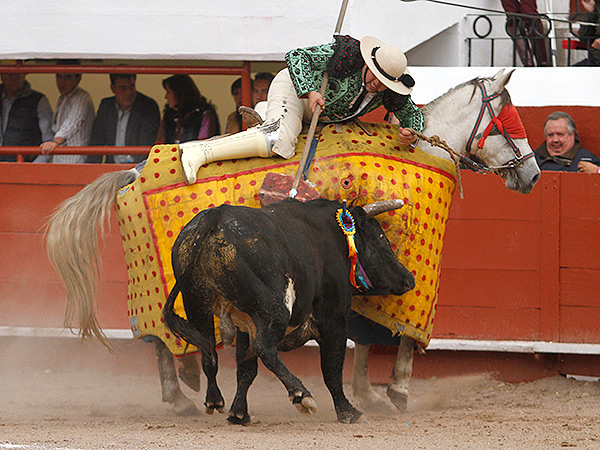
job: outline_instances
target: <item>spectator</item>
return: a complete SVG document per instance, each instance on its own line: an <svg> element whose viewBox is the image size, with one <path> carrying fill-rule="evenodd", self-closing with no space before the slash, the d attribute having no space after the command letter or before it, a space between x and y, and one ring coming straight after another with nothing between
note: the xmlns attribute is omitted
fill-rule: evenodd
<svg viewBox="0 0 600 450"><path fill-rule="evenodd" d="M54 136L52 129L52 109L46 96L32 89L30 85L25 79L25 73L1 73L2 84L0 86L0 115L1 119L0 136L0 146L39 146L43 141L51 140ZM16 156L1 156L0 161L16 161ZM35 158L27 156L24 160L31 161Z"/></svg>
<svg viewBox="0 0 600 450"><path fill-rule="evenodd" d="M535 151L535 158L541 170L562 171L574 172L587 170L587 165L580 166L580 162L588 162L597 166L600 165L600 159L595 155L589 151L581 147L578 137L575 123L569 114L559 111L550 114L545 121L544 132L546 139Z"/></svg>
<svg viewBox="0 0 600 450"><path fill-rule="evenodd" d="M93 103L89 94L78 86L82 78L82 74L64 73L56 73L56 83L60 94L53 117L53 124L52 128L55 133L54 138L41 144L42 155L52 155L57 146L88 146L95 114ZM49 160L54 163L84 163L87 159L87 155L53 155ZM80 61L74 60L60 60L57 65L78 65ZM43 159L36 158L36 161L43 161Z"/></svg>
<svg viewBox="0 0 600 450"><path fill-rule="evenodd" d="M158 130L160 125L160 113L158 104L152 99L136 90L136 74L110 74L111 87L114 96L102 99L92 127L90 145L95 146L151 146L155 144ZM103 162L126 163L140 162L145 158L144 154L135 156L127 155L99 155L89 157L87 162Z"/></svg>
<svg viewBox="0 0 600 450"><path fill-rule="evenodd" d="M274 74L267 72L260 72L255 75L253 82L253 106L257 113L261 116L263 120L266 119L267 102L268 93L271 83L274 78Z"/></svg>
<svg viewBox="0 0 600 450"><path fill-rule="evenodd" d="M239 108L242 104L242 91L241 87L242 81L241 77L233 82L231 86L231 94L234 100L236 106L234 111L229 114L227 118L227 122L225 132L227 134L233 134L242 131L242 117L239 111Z"/></svg>
<svg viewBox="0 0 600 450"><path fill-rule="evenodd" d="M586 45L588 49L588 58L585 59L573 65L576 66L600 66L600 0L598 3L594 0L581 0L581 4L586 12L583 17L583 21L597 23L597 26L585 25L581 26L579 33L579 37L582 43Z"/></svg>
<svg viewBox="0 0 600 450"><path fill-rule="evenodd" d="M267 72L260 72L255 75L253 82L252 90L253 94L253 106L262 101L266 101L267 99L269 88L274 77L273 73Z"/></svg>
<svg viewBox="0 0 600 450"><path fill-rule="evenodd" d="M518 16L510 13L534 15L539 15L537 8L536 0L501 0L502 5L507 14L506 30L516 46L517 52L522 63L525 67L540 66L549 66L548 49L549 41L544 35L541 19ZM534 54L537 64L534 63Z"/></svg>
<svg viewBox="0 0 600 450"><path fill-rule="evenodd" d="M203 140L219 134L220 128L215 108L200 92L190 76L177 74L163 80L163 86L166 91L165 97L167 104L164 111L163 122L163 131L164 143L178 143L196 140Z"/></svg>

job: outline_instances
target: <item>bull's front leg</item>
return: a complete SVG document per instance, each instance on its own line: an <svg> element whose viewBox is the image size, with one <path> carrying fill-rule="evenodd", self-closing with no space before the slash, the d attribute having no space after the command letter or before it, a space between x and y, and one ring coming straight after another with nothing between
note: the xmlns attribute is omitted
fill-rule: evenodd
<svg viewBox="0 0 600 450"><path fill-rule="evenodd" d="M342 423L356 423L361 419L362 415L360 411L353 407L346 397L343 391L343 367L346 349L346 325L345 318L337 326L329 323L325 326L319 328L319 341L322 371L325 383L332 396L338 421Z"/></svg>
<svg viewBox="0 0 600 450"><path fill-rule="evenodd" d="M413 359L415 344L413 340L403 335L398 348L397 358L392 373L392 381L387 390L387 394L391 401L397 409L403 412L407 410L407 406L409 391L409 383L412 373Z"/></svg>
<svg viewBox="0 0 600 450"><path fill-rule="evenodd" d="M184 395L180 388L176 372L172 354L165 344L158 338L154 340L155 351L157 356L158 367L161 384L162 398L163 401L173 404L174 412L178 415L184 416L187 415L195 415L200 413L194 403Z"/></svg>
<svg viewBox="0 0 600 450"><path fill-rule="evenodd" d="M244 425L249 423L251 419L248 412L247 395L249 388L257 376L258 365L257 358L254 354L249 354L249 335L238 330L236 340L237 390L229 412L229 416L227 420L231 423Z"/></svg>

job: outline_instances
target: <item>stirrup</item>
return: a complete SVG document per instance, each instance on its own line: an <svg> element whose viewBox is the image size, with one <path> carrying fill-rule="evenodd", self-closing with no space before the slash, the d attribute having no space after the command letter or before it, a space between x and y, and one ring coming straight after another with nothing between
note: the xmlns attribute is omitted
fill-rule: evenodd
<svg viewBox="0 0 600 450"><path fill-rule="evenodd" d="M271 119L261 124L258 128L265 136L269 153L271 153L274 145L279 137L280 128L281 122L281 118L276 119Z"/></svg>
<svg viewBox="0 0 600 450"><path fill-rule="evenodd" d="M241 106L237 109L242 118L242 120L248 128L253 127L258 125L262 125L264 122L262 118L254 109L245 106Z"/></svg>

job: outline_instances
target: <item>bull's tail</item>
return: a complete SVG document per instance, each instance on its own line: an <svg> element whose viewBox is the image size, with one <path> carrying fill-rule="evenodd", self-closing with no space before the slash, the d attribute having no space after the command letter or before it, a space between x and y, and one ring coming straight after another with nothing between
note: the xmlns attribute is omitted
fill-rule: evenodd
<svg viewBox="0 0 600 450"><path fill-rule="evenodd" d="M166 326L176 335L182 339L193 344L204 352L210 349L210 341L196 328L187 320L177 314L174 308L175 301L178 295L181 291L182 284L187 283L192 268L207 236L216 225L220 218L220 214L218 210L206 211L200 212L201 218L197 217L183 229L174 246L172 252L172 259L176 277L176 282L170 292L163 309L163 315ZM195 220L205 219L197 235L195 230L198 224ZM187 241L183 238L186 233L195 233L194 239ZM188 251L182 251L183 245L192 246ZM175 269L176 264L180 267L179 271ZM181 273L177 277L177 272ZM204 308L209 305L203 305Z"/></svg>
<svg viewBox="0 0 600 450"><path fill-rule="evenodd" d="M111 351L112 346L100 328L96 315L96 295L100 266L98 251L98 227L103 238L105 234L105 222L110 216L110 211L118 189L134 181L138 174L133 170L110 172L101 176L72 197L64 201L50 217L46 227L46 245L49 259L61 278L66 290L66 299L65 328L79 328L79 334L83 339L96 337Z"/></svg>
<svg viewBox="0 0 600 450"><path fill-rule="evenodd" d="M210 341L197 329L187 320L177 314L174 308L175 301L180 291L180 281L177 280L169 295L163 309L163 315L166 325L175 335L199 348L203 353L208 354L207 351L211 346Z"/></svg>

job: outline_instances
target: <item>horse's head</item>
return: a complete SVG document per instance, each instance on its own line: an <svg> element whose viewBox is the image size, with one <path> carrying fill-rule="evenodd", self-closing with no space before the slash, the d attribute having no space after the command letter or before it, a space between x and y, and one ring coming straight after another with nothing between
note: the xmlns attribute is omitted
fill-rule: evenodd
<svg viewBox="0 0 600 450"><path fill-rule="evenodd" d="M524 127L516 109L512 104L506 86L515 70L505 73L503 68L493 78L477 79L471 81L474 90L471 101L479 104L479 115L475 121L469 138L464 148L467 166L469 158L476 163L471 168L484 172L492 171L499 174L504 180L507 188L523 193L529 193L540 177L540 171L528 142Z"/></svg>

